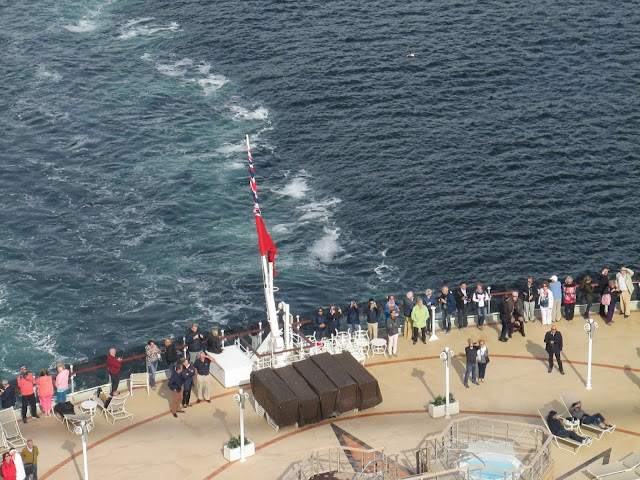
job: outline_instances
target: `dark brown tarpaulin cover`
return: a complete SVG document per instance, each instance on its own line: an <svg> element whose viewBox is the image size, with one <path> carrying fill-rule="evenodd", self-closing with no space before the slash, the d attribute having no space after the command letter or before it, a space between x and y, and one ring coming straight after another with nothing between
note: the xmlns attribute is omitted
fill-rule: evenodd
<svg viewBox="0 0 640 480"><path fill-rule="evenodd" d="M329 353L325 352L317 355L312 355L310 358L325 374L338 389L336 404L336 408L339 413L343 413L357 408L357 399L358 389L356 381L350 376L336 359Z"/></svg>
<svg viewBox="0 0 640 480"><path fill-rule="evenodd" d="M340 354L332 356L358 385L358 391L357 408L360 410L374 407L382 402L382 397L378 382L369 372L366 368L362 365L348 352L343 352Z"/></svg>
<svg viewBox="0 0 640 480"><path fill-rule="evenodd" d="M337 388L317 366L308 358L304 360L295 362L291 365L306 381L311 388L320 397L321 418L325 419L336 415L336 410Z"/></svg>
<svg viewBox="0 0 640 480"><path fill-rule="evenodd" d="M298 426L301 427L307 424L318 422L321 418L320 405L320 400L317 394L309 386L303 377L290 365L287 366L274 369L274 371L296 396L299 402L298 419Z"/></svg>
<svg viewBox="0 0 640 480"><path fill-rule="evenodd" d="M282 427L295 424L298 420L299 401L297 397L287 386L283 380L270 369L262 369L251 373L250 380L252 392L255 399L264 409L278 426Z"/></svg>

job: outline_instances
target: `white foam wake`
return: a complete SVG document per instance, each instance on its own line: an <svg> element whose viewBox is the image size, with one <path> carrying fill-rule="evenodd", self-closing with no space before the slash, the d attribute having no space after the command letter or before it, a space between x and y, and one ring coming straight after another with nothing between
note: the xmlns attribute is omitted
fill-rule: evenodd
<svg viewBox="0 0 640 480"><path fill-rule="evenodd" d="M82 33L89 32L94 30L98 27L98 23L95 21L83 19L72 25L67 25L63 27L70 32L77 33Z"/></svg>
<svg viewBox="0 0 640 480"><path fill-rule="evenodd" d="M53 71L48 71L43 65L39 65L36 72L36 76L41 79L50 80L54 82L58 82L62 80L62 76L60 73Z"/></svg>
<svg viewBox="0 0 640 480"><path fill-rule="evenodd" d="M234 120L245 119L249 119L264 120L268 118L268 110L264 107L259 107L253 111L248 109L241 106L234 105L230 106L230 110L235 113Z"/></svg>
<svg viewBox="0 0 640 480"><path fill-rule="evenodd" d="M331 229L327 227L323 227L324 234L320 239L316 240L310 248L311 255L324 263L331 263L336 255L343 251L343 250L338 241L339 237L338 228Z"/></svg>
<svg viewBox="0 0 640 480"><path fill-rule="evenodd" d="M121 33L118 38L121 40L128 40L140 36L150 36L158 32L162 32L166 31L171 32L179 31L180 25L176 22L172 22L168 25L145 25L154 19L151 16L150 18L135 19L126 23L121 29Z"/></svg>
<svg viewBox="0 0 640 480"><path fill-rule="evenodd" d="M184 82L195 83L199 85L204 92L205 96L211 95L230 81L225 76L218 74L210 73L211 66L204 62L195 63L191 58L184 58L178 61L168 63L158 60L153 54L146 53L140 57L143 61L151 63L161 74L177 78L181 78Z"/></svg>
<svg viewBox="0 0 640 480"><path fill-rule="evenodd" d="M306 179L301 177L296 177L282 189L276 191L277 193L294 198L299 199L304 197L306 193L309 189Z"/></svg>

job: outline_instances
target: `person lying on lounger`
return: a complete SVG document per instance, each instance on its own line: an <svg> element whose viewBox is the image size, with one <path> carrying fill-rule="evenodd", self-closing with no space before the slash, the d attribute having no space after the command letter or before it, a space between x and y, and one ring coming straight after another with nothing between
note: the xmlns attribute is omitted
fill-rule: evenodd
<svg viewBox="0 0 640 480"><path fill-rule="evenodd" d="M551 433L555 436L563 438L569 438L577 442L585 444L589 444L592 438L588 437L582 437L578 435L574 432L565 429L561 421L558 417L556 411L551 410L548 415L547 420L547 424Z"/></svg>
<svg viewBox="0 0 640 480"><path fill-rule="evenodd" d="M601 429L606 430L611 429L615 427L615 425L611 425L607 423L602 415L598 413L591 415L587 414L582 408L581 401L577 401L572 404L570 411L571 414L574 419L580 421L581 424L588 425L597 424Z"/></svg>

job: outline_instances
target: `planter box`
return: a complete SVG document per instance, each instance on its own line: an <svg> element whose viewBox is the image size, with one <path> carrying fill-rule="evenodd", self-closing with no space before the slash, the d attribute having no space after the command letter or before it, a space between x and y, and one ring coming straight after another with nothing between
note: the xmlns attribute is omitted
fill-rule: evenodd
<svg viewBox="0 0 640 480"><path fill-rule="evenodd" d="M445 409L446 405L434 406L433 404L429 404L429 413L431 417L435 418L444 417L445 415ZM459 413L460 409L459 408L459 402L457 401L449 404L449 411L450 415L454 415Z"/></svg>
<svg viewBox="0 0 640 480"><path fill-rule="evenodd" d="M230 450L225 443L223 451L224 458L229 461L235 461L240 459L240 447L235 448ZM255 445L252 441L244 446L245 457L253 456L255 453Z"/></svg>

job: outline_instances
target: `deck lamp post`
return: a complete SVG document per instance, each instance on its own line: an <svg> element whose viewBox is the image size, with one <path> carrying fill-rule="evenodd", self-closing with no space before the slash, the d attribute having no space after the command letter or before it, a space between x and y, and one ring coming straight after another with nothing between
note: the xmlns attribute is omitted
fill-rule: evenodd
<svg viewBox="0 0 640 480"><path fill-rule="evenodd" d="M592 345L595 334L596 329L598 328L598 324L590 317L588 321L584 326L584 330L588 335L588 369L587 376L586 389L591 389L592 387L591 383L592 373Z"/></svg>
<svg viewBox="0 0 640 480"><path fill-rule="evenodd" d="M84 474L84 480L89 480L88 468L87 449L87 434L91 431L92 427L88 421L82 420L79 425L75 426L74 430L73 430L76 435L80 435L82 439L83 452Z"/></svg>
<svg viewBox="0 0 640 480"><path fill-rule="evenodd" d="M239 404L240 412L240 462L246 462L245 452L244 437L244 417L245 401L249 399L249 394L245 392L242 388L239 388L237 394L235 394L233 398L235 402Z"/></svg>
<svg viewBox="0 0 640 480"><path fill-rule="evenodd" d="M432 333L429 339L429 341L433 341L438 340L438 336L436 335L435 326L435 315L436 307L432 304L430 308L431 312L431 327Z"/></svg>
<svg viewBox="0 0 640 480"><path fill-rule="evenodd" d="M490 304L491 298L491 287L489 286L487 286L488 296L489 294L489 299L487 303L487 315L491 314L491 308Z"/></svg>
<svg viewBox="0 0 640 480"><path fill-rule="evenodd" d="M454 355L453 351L448 348L450 347L445 347L444 351L440 355L440 357L443 361L445 368L445 376L446 380L445 391L445 418L447 419L451 418L450 413L449 400L450 402L450 376L449 371L451 364L452 359Z"/></svg>

